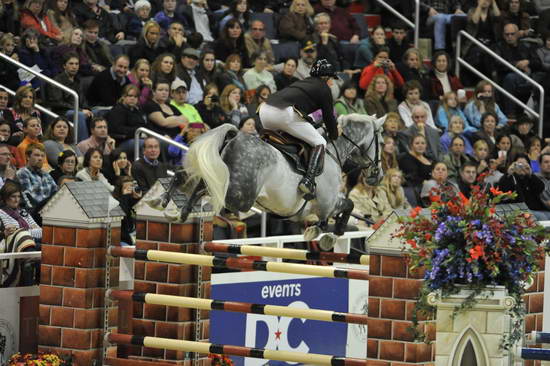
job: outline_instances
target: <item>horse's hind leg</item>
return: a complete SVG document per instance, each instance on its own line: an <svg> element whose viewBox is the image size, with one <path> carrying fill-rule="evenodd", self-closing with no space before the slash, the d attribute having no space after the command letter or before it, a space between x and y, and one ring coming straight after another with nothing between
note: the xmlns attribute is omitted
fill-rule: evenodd
<svg viewBox="0 0 550 366"><path fill-rule="evenodd" d="M319 246L324 250L329 250L333 248L338 236L343 235L348 222L354 207L353 201L347 198L341 198L337 205L334 215L335 221L335 225L333 233L328 233L320 239Z"/></svg>

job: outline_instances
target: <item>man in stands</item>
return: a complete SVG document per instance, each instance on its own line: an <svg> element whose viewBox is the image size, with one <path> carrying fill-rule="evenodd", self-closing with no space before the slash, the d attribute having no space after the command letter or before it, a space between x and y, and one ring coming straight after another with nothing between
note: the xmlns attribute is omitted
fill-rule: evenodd
<svg viewBox="0 0 550 366"><path fill-rule="evenodd" d="M91 62L94 73L98 73L103 71L112 65L113 59L110 49L106 43L99 40L99 23L95 20L91 19L84 22L84 38L83 47Z"/></svg>
<svg viewBox="0 0 550 366"><path fill-rule="evenodd" d="M25 151L27 161L27 165L17 171L16 175L18 180L21 185L24 198L30 210L38 208L57 191L57 186L51 175L42 171L42 166L45 160L45 150L43 144L30 144Z"/></svg>
<svg viewBox="0 0 550 366"><path fill-rule="evenodd" d="M204 41L209 42L213 42L216 31L216 21L213 13L215 5L220 5L210 2L213 4L208 4L207 0L192 0L190 5L188 2L181 2L178 6L176 12L181 12L189 22L190 28L203 35Z"/></svg>
<svg viewBox="0 0 550 366"><path fill-rule="evenodd" d="M163 178L168 176L167 172L169 168L167 164L160 162L158 159L160 155L160 142L154 137L147 137L144 141L144 156L132 165L132 175L136 180L141 190L145 194L159 178Z"/></svg>
<svg viewBox="0 0 550 366"><path fill-rule="evenodd" d="M14 125L14 121L12 113L8 107L9 97L9 93L4 89L0 87L0 120L6 120L12 126Z"/></svg>
<svg viewBox="0 0 550 366"><path fill-rule="evenodd" d="M84 154L91 148L98 148L102 151L104 155L110 155L115 147L115 140L108 135L108 127L106 119L102 117L96 117L92 119L90 124L91 132L91 136L87 139L80 142L77 146L80 151Z"/></svg>
<svg viewBox="0 0 550 366"><path fill-rule="evenodd" d="M472 187L475 183L477 175L477 165L472 162L465 162L460 168L459 173L459 177L457 177L456 184L463 195L469 198L471 194Z"/></svg>
<svg viewBox="0 0 550 366"><path fill-rule="evenodd" d="M267 61L269 65L273 65L275 59L272 47L269 39L266 38L265 33L265 27L264 23L260 20L253 20L250 26L250 30L246 32L244 36L246 49L248 54L249 58L256 52L265 52L267 57Z"/></svg>
<svg viewBox="0 0 550 366"><path fill-rule="evenodd" d="M181 63L176 66L176 73L177 77L184 81L188 88L188 103L193 105L203 100L204 89L206 82L202 74L198 69L198 61L201 53L196 49L190 48L185 48L180 59Z"/></svg>
<svg viewBox="0 0 550 366"><path fill-rule="evenodd" d="M163 52L167 52L171 53L175 56L177 60L181 58L182 52L187 46L187 40L184 34L184 25L180 22L176 21L172 22L168 28L166 35L160 39L159 44L159 49L162 49Z"/></svg>
<svg viewBox="0 0 550 366"><path fill-rule="evenodd" d="M87 92L88 102L93 106L102 106L111 107L116 104L122 94L122 90L130 81L127 76L130 61L127 55L119 55L114 61L112 66L95 76Z"/></svg>
<svg viewBox="0 0 550 366"><path fill-rule="evenodd" d="M414 124L402 132L402 136L406 136L409 140L414 136L420 134L426 137L427 147L426 153L427 157L433 161L440 161L443 156L443 153L440 142L439 131L427 124L428 111L421 105L413 107L412 112L412 117Z"/></svg>
<svg viewBox="0 0 550 366"><path fill-rule="evenodd" d="M332 27L331 32L336 36L339 41L348 41L352 43L358 43L360 38L359 36L360 30L353 16L346 10L336 6L336 0L321 0L314 8L315 12L318 13L324 12L330 16L332 23Z"/></svg>
<svg viewBox="0 0 550 366"><path fill-rule="evenodd" d="M310 76L310 70L314 63L317 58L317 50L316 45L314 41L310 39L306 39L306 40L302 42L302 47L300 51L300 58L297 66L294 75L297 79L302 80ZM274 70L278 72L282 71L285 63L281 63L274 66Z"/></svg>

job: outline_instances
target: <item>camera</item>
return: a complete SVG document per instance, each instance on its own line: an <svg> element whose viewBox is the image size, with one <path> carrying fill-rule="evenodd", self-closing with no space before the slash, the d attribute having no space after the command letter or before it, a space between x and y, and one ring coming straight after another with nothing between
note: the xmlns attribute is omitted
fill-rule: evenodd
<svg viewBox="0 0 550 366"><path fill-rule="evenodd" d="M381 67L384 69L389 69L390 65L390 60L385 60L381 62Z"/></svg>
<svg viewBox="0 0 550 366"><path fill-rule="evenodd" d="M137 194L141 194L142 191L137 182L137 181L134 180L132 183L132 191Z"/></svg>
<svg viewBox="0 0 550 366"><path fill-rule="evenodd" d="M521 163L516 163L516 169L521 170L519 169L524 169L526 167L525 164Z"/></svg>
<svg viewBox="0 0 550 366"><path fill-rule="evenodd" d="M219 97L216 95L212 95L211 97L211 101L212 103L216 103L219 102Z"/></svg>

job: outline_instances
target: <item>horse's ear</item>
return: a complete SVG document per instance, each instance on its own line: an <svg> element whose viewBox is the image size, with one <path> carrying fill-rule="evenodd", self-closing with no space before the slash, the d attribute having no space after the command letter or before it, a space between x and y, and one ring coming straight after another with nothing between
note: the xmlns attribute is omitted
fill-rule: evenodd
<svg viewBox="0 0 550 366"><path fill-rule="evenodd" d="M387 114L383 116L382 117L375 120L375 125L377 130L383 129L382 128L382 127L386 119L387 115Z"/></svg>

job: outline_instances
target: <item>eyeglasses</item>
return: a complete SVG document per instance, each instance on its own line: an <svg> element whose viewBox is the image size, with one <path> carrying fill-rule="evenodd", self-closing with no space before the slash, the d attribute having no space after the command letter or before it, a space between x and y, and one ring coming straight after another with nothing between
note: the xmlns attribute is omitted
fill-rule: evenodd
<svg viewBox="0 0 550 366"><path fill-rule="evenodd" d="M264 31L264 28L251 28L251 30L256 31Z"/></svg>
<svg viewBox="0 0 550 366"><path fill-rule="evenodd" d="M129 97L133 97L137 98L139 96L135 94L128 94L125 96Z"/></svg>
<svg viewBox="0 0 550 366"><path fill-rule="evenodd" d="M504 33L504 36L513 36L517 33L516 32L513 32L509 33Z"/></svg>

